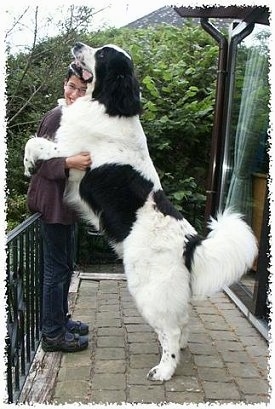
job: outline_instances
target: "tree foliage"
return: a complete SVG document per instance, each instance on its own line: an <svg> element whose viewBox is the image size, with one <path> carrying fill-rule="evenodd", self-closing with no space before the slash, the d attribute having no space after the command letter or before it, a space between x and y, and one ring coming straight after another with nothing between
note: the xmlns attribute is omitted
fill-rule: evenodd
<svg viewBox="0 0 275 409"><path fill-rule="evenodd" d="M213 112L218 48L209 35L198 25L189 25L179 28L168 26L160 26L155 28L135 29L121 28L89 33L76 29L67 29L58 36L40 42L28 53L22 53L8 58L7 93L7 138L8 150L7 173L8 203L8 220L11 224L21 222L27 213L27 208L23 204L29 181L23 177L23 153L26 140L33 134L42 115L56 104L57 99L63 95L63 80L68 65L71 60L70 50L75 41L82 41L94 46L100 46L109 43L114 43L128 51L132 56L141 88L143 107L141 121L148 139L149 150L159 173L164 189L175 205L188 216L190 203L203 211L205 184L208 167L213 117ZM20 211L14 214L15 202L19 203Z"/></svg>

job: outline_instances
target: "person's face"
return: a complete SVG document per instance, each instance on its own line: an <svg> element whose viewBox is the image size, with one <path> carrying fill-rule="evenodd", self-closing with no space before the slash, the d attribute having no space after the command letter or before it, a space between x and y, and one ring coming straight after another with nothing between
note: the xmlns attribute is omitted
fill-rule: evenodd
<svg viewBox="0 0 275 409"><path fill-rule="evenodd" d="M87 85L81 80L76 76L72 75L68 81L65 81L64 86L64 97L66 101L66 104L69 105L73 103L78 97L83 96L85 95L87 87Z"/></svg>

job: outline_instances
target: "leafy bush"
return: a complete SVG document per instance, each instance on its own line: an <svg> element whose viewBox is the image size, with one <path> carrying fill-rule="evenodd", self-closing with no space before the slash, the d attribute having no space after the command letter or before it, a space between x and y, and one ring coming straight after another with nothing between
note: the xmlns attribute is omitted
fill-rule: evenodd
<svg viewBox="0 0 275 409"><path fill-rule="evenodd" d="M8 220L8 230L11 230L15 228L19 224L19 220L21 222L31 215L30 214L26 206L26 196L24 195L18 195L16 196L8 196L7 200Z"/></svg>

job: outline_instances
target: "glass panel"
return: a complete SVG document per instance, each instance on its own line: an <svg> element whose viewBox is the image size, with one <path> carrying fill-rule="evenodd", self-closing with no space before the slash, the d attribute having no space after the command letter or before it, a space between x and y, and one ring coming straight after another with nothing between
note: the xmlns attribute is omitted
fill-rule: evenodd
<svg viewBox="0 0 275 409"><path fill-rule="evenodd" d="M269 44L270 28L260 25L255 25L253 32L237 46L237 51L231 117L229 121L230 127L228 134L223 173L224 179L221 202L223 208L229 206L243 214L254 231L259 241L260 239L268 169L268 156L267 152L269 117L269 106L270 88L268 80L269 70ZM257 263L255 263L253 271L244 276L241 282L249 292L253 293Z"/></svg>

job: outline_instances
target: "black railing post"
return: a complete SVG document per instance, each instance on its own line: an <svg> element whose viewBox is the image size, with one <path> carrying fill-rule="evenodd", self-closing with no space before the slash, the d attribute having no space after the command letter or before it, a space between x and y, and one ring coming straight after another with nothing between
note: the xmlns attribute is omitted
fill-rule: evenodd
<svg viewBox="0 0 275 409"><path fill-rule="evenodd" d="M40 340L40 320L41 316L40 311L40 263L41 247L39 214L35 214L26 220L20 225L8 234L7 247L7 277L6 281L7 295L7 307L8 317L6 342L7 368L6 372L7 376L7 403L17 403L37 348Z"/></svg>

